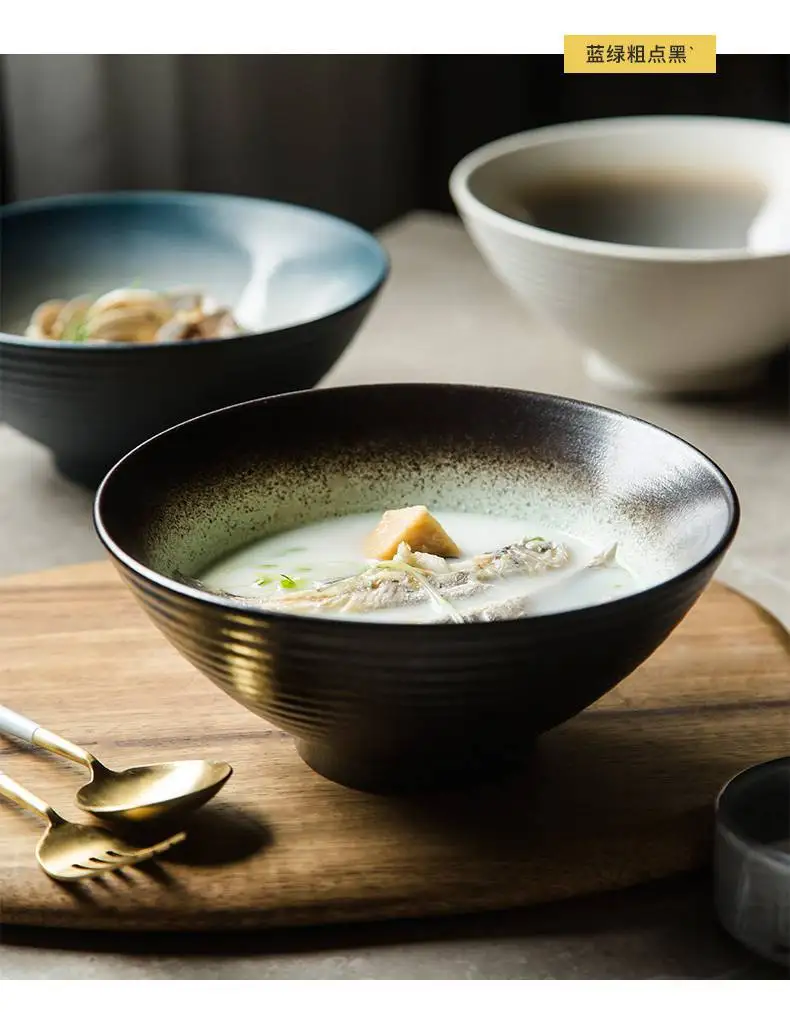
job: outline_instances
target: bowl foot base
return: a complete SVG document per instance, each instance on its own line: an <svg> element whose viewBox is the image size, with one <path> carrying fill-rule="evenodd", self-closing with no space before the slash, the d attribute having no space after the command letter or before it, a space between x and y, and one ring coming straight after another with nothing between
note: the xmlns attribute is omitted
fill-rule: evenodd
<svg viewBox="0 0 790 1016"><path fill-rule="evenodd" d="M534 739L518 747L518 752L496 753L466 750L457 746L436 749L430 753L418 754L407 748L388 754L372 751L350 752L346 746L336 747L329 743L297 739L296 745L297 752L304 762L321 776L352 789L381 794L414 794L459 788L510 777L513 772L524 766L534 747Z"/></svg>
<svg viewBox="0 0 790 1016"><path fill-rule="evenodd" d="M629 374L596 353L586 352L584 362L586 373L595 382L602 387L610 390L642 395L685 395L736 392L753 386L759 382L767 369L767 362L762 361L725 370L691 374L660 380L645 379Z"/></svg>

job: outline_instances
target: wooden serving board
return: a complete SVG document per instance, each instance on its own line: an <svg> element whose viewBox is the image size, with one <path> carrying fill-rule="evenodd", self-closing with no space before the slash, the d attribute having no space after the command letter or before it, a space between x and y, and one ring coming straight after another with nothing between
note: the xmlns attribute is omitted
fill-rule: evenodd
<svg viewBox="0 0 790 1016"><path fill-rule="evenodd" d="M34 848L41 827L35 818L0 800L0 920L7 923L129 929L212 929L333 922L497 909L625 886L703 865L709 858L713 798L721 784L742 767L787 752L790 726L790 643L784 630L755 604L715 584L665 645L644 666L592 709L542 739L532 764L520 777L474 791L415 799L377 797L339 787L314 774L299 760L289 738L233 702L183 660L149 624L107 562L24 576L0 583L0 700L89 748L110 765L193 757L227 758L236 771L220 796L192 819L188 841L159 864L72 888L50 881L35 865ZM0 738L0 766L72 818L82 817L72 802L84 771L64 761Z"/></svg>

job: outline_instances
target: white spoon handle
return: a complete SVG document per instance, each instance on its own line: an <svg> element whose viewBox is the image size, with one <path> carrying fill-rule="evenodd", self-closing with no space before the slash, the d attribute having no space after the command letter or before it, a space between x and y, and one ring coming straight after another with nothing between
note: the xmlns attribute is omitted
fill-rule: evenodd
<svg viewBox="0 0 790 1016"><path fill-rule="evenodd" d="M17 713L6 707L0 705L0 732L19 738L31 744L35 744L34 736L39 725L33 721Z"/></svg>
<svg viewBox="0 0 790 1016"><path fill-rule="evenodd" d="M34 721L4 706L0 706L0 732L16 737L30 744L47 750L90 768L95 760L90 754L83 749L41 726Z"/></svg>

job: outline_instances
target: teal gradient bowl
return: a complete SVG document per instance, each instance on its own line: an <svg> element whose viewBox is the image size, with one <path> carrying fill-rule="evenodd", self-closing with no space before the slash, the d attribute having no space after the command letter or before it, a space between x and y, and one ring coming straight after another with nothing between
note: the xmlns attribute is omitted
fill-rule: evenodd
<svg viewBox="0 0 790 1016"><path fill-rule="evenodd" d="M58 469L74 480L94 487L114 462L142 440L185 419L240 401L314 387L336 362L359 329L388 273L388 257L376 238L350 223L314 210L261 199L192 193L135 192L68 196L13 204L0 209L0 419L52 450ZM150 345L57 343L27 339L22 334L33 309L46 299L101 293L120 286L136 285L159 289L192 284L234 308L251 279L262 277L261 268L269 270L265 300L255 322L241 322L253 331L237 338Z"/></svg>

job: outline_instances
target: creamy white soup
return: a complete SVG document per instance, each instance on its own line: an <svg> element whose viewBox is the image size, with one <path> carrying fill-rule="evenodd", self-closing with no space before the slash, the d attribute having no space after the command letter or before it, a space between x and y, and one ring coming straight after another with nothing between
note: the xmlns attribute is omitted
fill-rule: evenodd
<svg viewBox="0 0 790 1016"><path fill-rule="evenodd" d="M387 513L364 513L329 519L256 541L216 563L199 578L203 587L254 602L274 611L341 618L351 621L399 623L469 623L559 612L616 599L642 588L636 577L620 563L616 545L594 546L560 530L537 529L526 520L448 511L428 513L427 509L409 508Z"/></svg>

